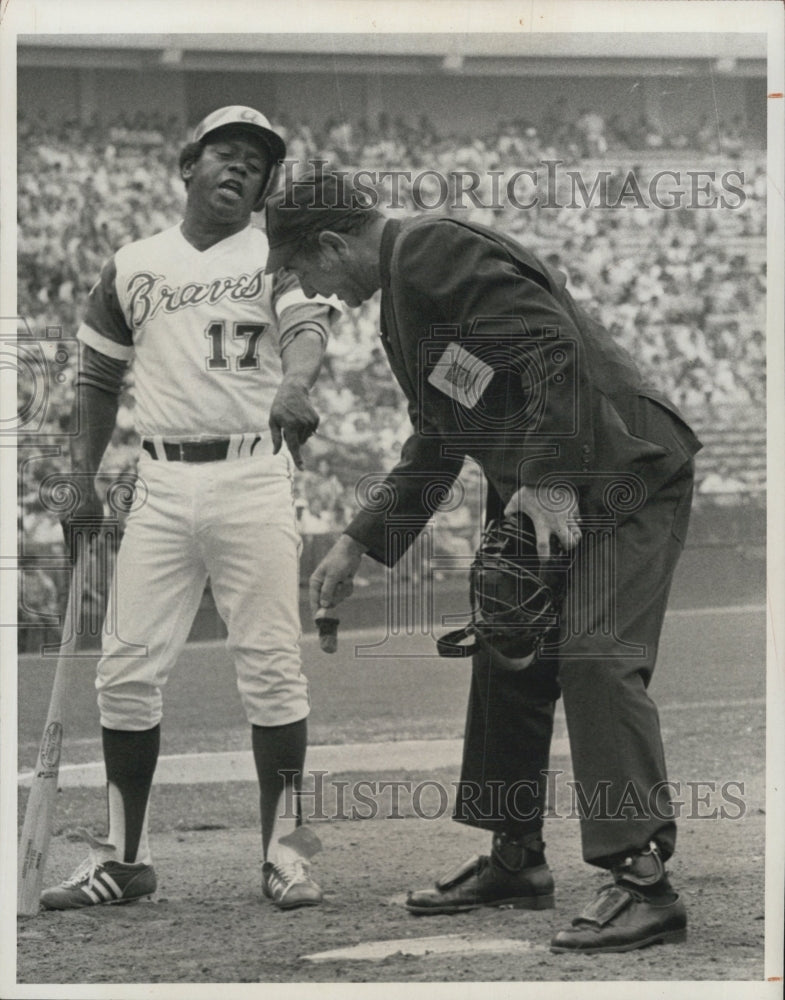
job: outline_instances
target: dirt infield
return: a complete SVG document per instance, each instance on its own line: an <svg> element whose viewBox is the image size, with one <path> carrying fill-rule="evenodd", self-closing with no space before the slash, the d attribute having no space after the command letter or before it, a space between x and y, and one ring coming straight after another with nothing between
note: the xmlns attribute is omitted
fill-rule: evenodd
<svg viewBox="0 0 785 1000"><path fill-rule="evenodd" d="M718 982L720 996L747 996L733 981L765 991L764 974L765 695L762 611L688 606L682 611L678 603L666 622L655 681L669 770L684 805L671 874L689 909L689 931L686 945L658 946L628 954L587 957L552 955L546 946L554 932L567 925L607 877L581 862L578 823L557 795L554 807L561 817L546 820L546 853L558 886L554 911L487 910L449 917L414 918L402 906L405 890L429 885L435 876L473 853L487 851L489 835L451 823L448 809L434 810L432 793L417 808L407 792L396 811L381 782L405 779L410 790L427 781L451 790L458 768L366 773L359 758L355 774L327 775L321 817L312 808L309 821L324 843L314 868L327 896L321 907L281 914L260 897L257 787L251 782L153 786L150 827L160 887L154 902L38 916L18 922L17 983L31 984L29 996L46 998L73 983L71 996L84 996L80 984L196 984L226 983L349 984L465 984L459 995L473 997L472 984L636 982L635 992L667 981L657 996L693 998L698 982ZM462 732L467 670L440 661L398 657L395 662L357 659L344 632L341 657L320 659L305 642L314 699L312 743L349 743L360 740L459 738ZM248 749L248 734L234 691L231 667L219 646L190 647L169 691L163 753ZM84 858L85 848L74 836L77 826L105 833L105 802L102 788L64 788L58 799L46 884L59 880ZM70 696L68 763L100 759L90 663L77 666ZM30 660L20 670L20 768L33 763L52 665ZM402 945L380 961L341 959L314 961L304 956L372 941L411 941L437 938L418 956ZM360 779L374 783L376 810L363 805L352 785ZM563 770L559 792L571 777L567 758L557 756L550 766ZM480 950L502 938L517 944L502 951ZM750 588L743 601L762 602L761 590ZM27 792L20 788L18 817L21 823ZM122 996L149 997L149 990L142 986ZM120 994L107 985L100 1000ZM340 809L338 783L347 783Z"/></svg>
<svg viewBox="0 0 785 1000"><path fill-rule="evenodd" d="M322 907L281 914L260 898L255 790L254 784L163 786L155 789L153 832L159 888L155 901L65 913L44 913L18 924L18 982L43 984L132 983L224 983L565 982L614 980L761 981L763 976L764 890L764 787L759 768L744 783L744 816L737 819L682 818L679 849L670 866L673 880L687 904L691 927L685 946L657 946L630 954L584 957L552 955L546 948L551 935L570 921L606 877L581 863L578 822L573 818L550 819L546 826L547 854L557 882L557 908L541 913L493 909L454 916L414 918L401 906L405 890L429 884L435 874L488 845L488 834L458 826L444 814L433 820L415 817L410 800L402 797L396 820L383 808L375 819L349 819L355 799L346 798L338 814L346 818L311 823L324 845L314 867L327 896ZM102 794L99 790L63 791L58 813L62 824L53 840L49 872L68 872L85 854L72 832L79 821L101 828ZM379 961L312 961L304 956L374 940L409 939L459 934L467 943L456 952L411 956L401 951ZM531 943L528 951L485 953L473 950L498 937ZM405 775L415 787L429 779L449 789L458 771ZM420 817L437 813L433 797L421 800ZM324 813L336 815L336 800L328 793L323 803ZM697 811L708 817L713 804L707 800ZM375 775L376 790L383 779L402 776ZM341 776L350 783L358 774Z"/></svg>

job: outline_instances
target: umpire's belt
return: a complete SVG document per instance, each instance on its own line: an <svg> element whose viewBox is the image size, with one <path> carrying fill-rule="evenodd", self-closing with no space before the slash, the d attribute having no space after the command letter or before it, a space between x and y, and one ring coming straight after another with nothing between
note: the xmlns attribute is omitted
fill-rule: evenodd
<svg viewBox="0 0 785 1000"><path fill-rule="evenodd" d="M158 437L142 439L141 447L155 460L178 461L190 463L201 463L219 461L252 456L257 445L262 441L262 435L258 433L242 433L226 438L197 441L166 441Z"/></svg>

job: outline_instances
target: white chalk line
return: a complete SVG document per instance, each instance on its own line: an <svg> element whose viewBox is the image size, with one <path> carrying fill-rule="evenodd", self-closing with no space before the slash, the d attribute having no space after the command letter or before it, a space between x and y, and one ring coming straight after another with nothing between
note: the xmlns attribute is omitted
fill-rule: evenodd
<svg viewBox="0 0 785 1000"><path fill-rule="evenodd" d="M307 748L306 771L334 775L356 772L367 774L389 771L422 771L458 766L461 762L463 739L434 739L391 741L368 743L315 745ZM257 781L252 751L223 751L218 752L163 755L159 758L155 781L160 784L203 784L232 781ZM60 768L59 787L97 787L106 783L103 760L82 764L65 765ZM697 702L683 702L658 706L660 714L690 710L712 710L764 706L766 701L763 696L743 699L706 700ZM570 754L568 738L554 738L551 749L551 758L568 758ZM22 788L30 785L33 773L29 770L18 774L18 783Z"/></svg>
<svg viewBox="0 0 785 1000"><path fill-rule="evenodd" d="M420 740L338 745L311 746L308 751L307 768L312 771L323 771L333 774L361 771L365 773L389 770L422 770L454 766L460 763L463 741L458 740ZM228 751L222 752L164 755L159 758L156 779L159 783L183 784L233 781L256 781L256 776L251 751ZM60 770L60 787L96 787L106 783L103 760L84 764L63 765ZM744 699L689 701L658 706L661 714L675 711L720 709L766 705L764 696ZM667 617L685 618L724 614L761 614L766 612L765 604L671 610ZM343 636L345 642L379 637L378 628L350 629ZM569 757L568 739L554 739L551 752L553 757ZM226 644L224 639L198 641L188 645L195 648L212 648ZM22 787L29 786L33 771L18 773L18 784ZM409 639L414 637L400 634L394 638ZM316 636L306 635L307 639L315 640Z"/></svg>
<svg viewBox="0 0 785 1000"><path fill-rule="evenodd" d="M305 773L331 775L360 772L364 775L389 771L428 771L460 765L463 739L418 740L312 746L307 749ZM257 781L252 751L244 750L203 753L190 753L160 756L155 778L157 784L203 784L233 781ZM59 769L59 787L98 787L105 783L105 770L103 761L65 765ZM553 740L552 757L565 757L570 754L566 738ZM34 771L28 770L18 775L18 786L25 787L30 785Z"/></svg>
<svg viewBox="0 0 785 1000"><path fill-rule="evenodd" d="M724 615L731 614L761 614L765 613L767 609L765 604L751 604L749 605L712 606L696 608L676 609L671 610L666 613L666 621L670 618L678 618L701 617L720 614Z"/></svg>

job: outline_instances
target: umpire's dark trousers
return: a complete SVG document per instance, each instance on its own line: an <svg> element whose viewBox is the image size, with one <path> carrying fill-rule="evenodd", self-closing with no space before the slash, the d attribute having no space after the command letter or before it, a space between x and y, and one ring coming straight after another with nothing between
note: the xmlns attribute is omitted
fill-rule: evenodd
<svg viewBox="0 0 785 1000"><path fill-rule="evenodd" d="M562 694L569 736L575 785L569 789L556 787L558 794L550 804L556 815L579 814L584 860L608 868L631 850L643 848L654 838L666 859L673 853L676 835L657 710L647 691L655 662L672 577L685 540L692 496L693 470L692 461L647 500L642 507L613 526L588 519L571 571L559 637L533 666L516 674L492 668L482 654L474 657L461 778L454 817L462 823L517 835L543 827L555 700Z"/></svg>

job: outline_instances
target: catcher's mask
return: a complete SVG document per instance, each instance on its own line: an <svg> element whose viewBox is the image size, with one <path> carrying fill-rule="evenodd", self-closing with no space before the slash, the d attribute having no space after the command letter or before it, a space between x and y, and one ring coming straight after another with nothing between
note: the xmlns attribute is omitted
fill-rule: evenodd
<svg viewBox="0 0 785 1000"><path fill-rule="evenodd" d="M488 522L470 570L470 593L472 621L466 626L448 633L436 641L439 654L446 657L466 657L480 651L487 651L494 666L507 670L521 670L533 662L548 632L558 625L560 608L566 588L566 572L572 560L559 546L552 550L552 558L543 567L537 554L536 538L531 520L523 513Z"/></svg>

